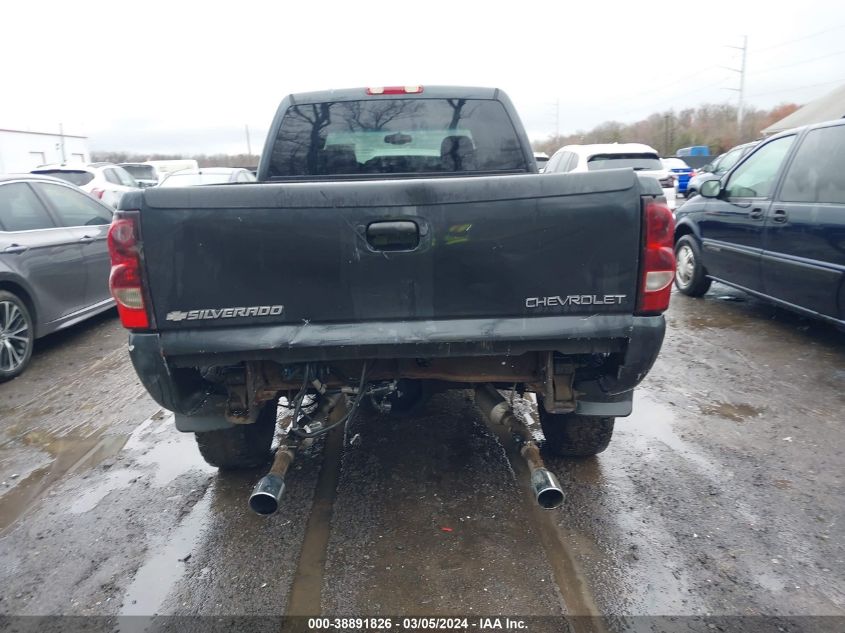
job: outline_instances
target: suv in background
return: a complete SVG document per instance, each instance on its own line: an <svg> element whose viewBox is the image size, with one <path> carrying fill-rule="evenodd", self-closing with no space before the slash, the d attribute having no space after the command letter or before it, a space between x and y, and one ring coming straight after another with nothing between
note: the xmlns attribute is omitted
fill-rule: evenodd
<svg viewBox="0 0 845 633"><path fill-rule="evenodd" d="M118 165L125 169L138 183L142 187L152 187L159 185L159 176L155 167L151 165L143 163L122 163Z"/></svg>
<svg viewBox="0 0 845 633"><path fill-rule="evenodd" d="M758 141L748 143L739 145L720 155L714 160L706 165L695 171L695 174L688 181L686 192L686 198L690 198L698 194L703 183L712 180L717 180L731 169L759 143Z"/></svg>
<svg viewBox="0 0 845 633"><path fill-rule="evenodd" d="M50 176L64 180L76 186L112 207L116 207L124 194L128 192L140 190L140 186L133 176L123 168L115 164L109 163L71 164L45 165L31 171L30 173Z"/></svg>
<svg viewBox="0 0 845 633"><path fill-rule="evenodd" d="M641 176L649 176L658 180L670 209L675 209L676 203L675 176L662 163L658 152L652 147L637 143L615 143L611 144L571 145L563 147L554 153L542 173L584 172L631 167Z"/></svg>
<svg viewBox="0 0 845 633"><path fill-rule="evenodd" d="M700 296L707 292L713 279L793 310L845 327L845 187L845 119L785 132L763 141L720 180L711 180L703 184L699 196L683 205L676 215L675 249L677 261L675 283L681 292L690 296Z"/></svg>

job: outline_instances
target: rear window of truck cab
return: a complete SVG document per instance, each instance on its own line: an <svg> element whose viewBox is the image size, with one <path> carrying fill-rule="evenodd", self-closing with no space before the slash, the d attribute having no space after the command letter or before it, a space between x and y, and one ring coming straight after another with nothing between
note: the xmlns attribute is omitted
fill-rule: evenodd
<svg viewBox="0 0 845 633"><path fill-rule="evenodd" d="M285 112L272 151L268 177L276 179L316 176L351 176L373 174L448 174L480 172L528 172L526 160L515 129L502 104L494 100L470 99L407 99L397 98L330 102L293 105Z"/></svg>

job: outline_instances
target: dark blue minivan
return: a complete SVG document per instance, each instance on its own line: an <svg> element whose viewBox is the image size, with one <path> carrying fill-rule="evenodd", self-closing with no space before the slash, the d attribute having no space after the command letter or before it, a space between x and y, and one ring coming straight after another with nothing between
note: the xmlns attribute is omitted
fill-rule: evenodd
<svg viewBox="0 0 845 633"><path fill-rule="evenodd" d="M681 206L676 217L675 253L677 265L675 283L680 292L692 296L700 296L707 292L713 279L799 312L845 326L845 119L784 132L762 142L719 180L711 180L702 185L700 195Z"/></svg>

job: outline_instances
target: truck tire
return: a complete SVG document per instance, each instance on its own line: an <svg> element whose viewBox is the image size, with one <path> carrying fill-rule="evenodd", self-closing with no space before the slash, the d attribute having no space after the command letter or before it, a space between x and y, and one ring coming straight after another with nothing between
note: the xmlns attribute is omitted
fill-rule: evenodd
<svg viewBox="0 0 845 633"><path fill-rule="evenodd" d="M687 296L698 297L703 296L709 289L712 281L706 276L706 272L702 264L701 251L695 238L690 235L684 235L675 244L676 271L675 284L679 291Z"/></svg>
<svg viewBox="0 0 845 633"><path fill-rule="evenodd" d="M194 433L200 453L207 463L222 470L233 470L255 468L268 462L271 456L271 448L276 426L277 405L275 401L265 405L255 422L250 424L241 424L225 429Z"/></svg>
<svg viewBox="0 0 845 633"><path fill-rule="evenodd" d="M16 377L24 371L30 362L32 354L35 334L32 318L26 304L15 294L5 291L0 291L0 382L6 381Z"/></svg>
<svg viewBox="0 0 845 633"><path fill-rule="evenodd" d="M609 417L582 416L571 414L550 414L540 403L539 408L539 419L545 438L544 448L556 456L571 458L590 457L602 452L607 448L611 440L614 427L614 418Z"/></svg>

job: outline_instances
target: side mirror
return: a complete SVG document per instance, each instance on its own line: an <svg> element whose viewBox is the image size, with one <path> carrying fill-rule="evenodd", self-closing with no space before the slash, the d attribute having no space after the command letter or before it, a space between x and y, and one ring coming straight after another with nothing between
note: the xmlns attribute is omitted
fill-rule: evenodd
<svg viewBox="0 0 845 633"><path fill-rule="evenodd" d="M722 188L720 180L708 180L701 185L700 191L700 195L707 198L715 198L719 196L721 192Z"/></svg>

